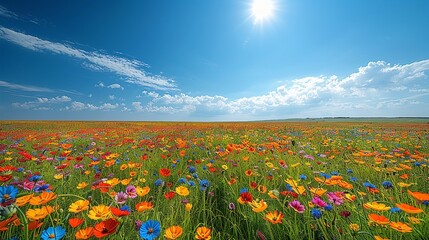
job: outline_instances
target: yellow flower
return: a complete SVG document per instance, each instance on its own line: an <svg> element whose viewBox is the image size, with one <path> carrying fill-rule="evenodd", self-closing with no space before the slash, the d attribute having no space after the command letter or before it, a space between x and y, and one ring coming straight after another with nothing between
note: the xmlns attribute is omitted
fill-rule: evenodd
<svg viewBox="0 0 429 240"><path fill-rule="evenodd" d="M398 181L398 185L402 188L406 188L412 185L413 185L413 183L407 184L409 183L399 182Z"/></svg>
<svg viewBox="0 0 429 240"><path fill-rule="evenodd" d="M132 179L133 178L129 178L121 180L121 184L124 185L124 186L129 184Z"/></svg>
<svg viewBox="0 0 429 240"><path fill-rule="evenodd" d="M379 203L375 202L368 202L363 205L365 209L370 209L378 211L385 211L390 210L390 207L389 207L384 204Z"/></svg>
<svg viewBox="0 0 429 240"><path fill-rule="evenodd" d="M258 200L254 200L248 204L252 207L252 211L257 212L261 212L265 210L268 206L266 202L264 200L256 201Z"/></svg>
<svg viewBox="0 0 429 240"><path fill-rule="evenodd" d="M77 189L81 189L85 188L88 184L86 182L82 182L77 185Z"/></svg>
<svg viewBox="0 0 429 240"><path fill-rule="evenodd" d="M63 174L55 174L54 177L56 180L59 180L63 178L64 177Z"/></svg>
<svg viewBox="0 0 429 240"><path fill-rule="evenodd" d="M141 197L144 196L149 193L150 189L150 187L146 187L148 186L141 188L143 187L138 186L137 185L136 190L137 195Z"/></svg>
<svg viewBox="0 0 429 240"><path fill-rule="evenodd" d="M418 218L412 217L408 217L408 220L413 224L421 224L421 220L423 220Z"/></svg>
<svg viewBox="0 0 429 240"><path fill-rule="evenodd" d="M187 196L189 195L189 191L187 187L183 186L178 186L180 187L176 187L176 189L175 189L177 194L183 196Z"/></svg>
<svg viewBox="0 0 429 240"><path fill-rule="evenodd" d="M355 231L355 232L359 231L360 228L358 224L351 223L349 226L350 230Z"/></svg>
<svg viewBox="0 0 429 240"><path fill-rule="evenodd" d="M168 228L165 231L164 237L168 240L174 240L178 238L182 235L182 228L179 226L172 226Z"/></svg>
<svg viewBox="0 0 429 240"><path fill-rule="evenodd" d="M89 212L88 215L88 217L94 220L98 220L100 219L104 220L109 218L111 217L111 213L109 207L104 205L100 205L96 206L93 206Z"/></svg>
<svg viewBox="0 0 429 240"><path fill-rule="evenodd" d="M74 213L78 213L82 211L87 210L89 207L89 201L87 200L78 200L76 201L70 205L68 211Z"/></svg>
<svg viewBox="0 0 429 240"><path fill-rule="evenodd" d="M119 179L117 178L114 178L110 179L104 182L110 184L111 186L115 186L120 183Z"/></svg>
<svg viewBox="0 0 429 240"><path fill-rule="evenodd" d="M185 206L186 211L190 212L191 210L193 205L191 203L187 203Z"/></svg>
<svg viewBox="0 0 429 240"><path fill-rule="evenodd" d="M221 166L224 170L228 170L228 166L227 165L223 165Z"/></svg>

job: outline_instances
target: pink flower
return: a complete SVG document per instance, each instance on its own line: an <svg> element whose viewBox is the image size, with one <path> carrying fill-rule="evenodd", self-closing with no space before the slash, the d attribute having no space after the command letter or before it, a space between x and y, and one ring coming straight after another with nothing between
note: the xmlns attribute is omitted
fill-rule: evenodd
<svg viewBox="0 0 429 240"><path fill-rule="evenodd" d="M323 207L322 208L327 206L327 203L323 201L320 197L317 196L312 199L312 203L319 207Z"/></svg>
<svg viewBox="0 0 429 240"><path fill-rule="evenodd" d="M329 192L327 193L328 197L328 200L333 203L337 205L341 205L344 201L341 196L342 196L343 193L339 192Z"/></svg>
<svg viewBox="0 0 429 240"><path fill-rule="evenodd" d="M124 204L126 202L128 195L126 193L122 192L118 192L115 197L115 201L119 204Z"/></svg>
<svg viewBox="0 0 429 240"><path fill-rule="evenodd" d="M295 211L299 213L303 213L305 209L304 205L302 205L299 201L295 200L289 203L289 207L293 208Z"/></svg>
<svg viewBox="0 0 429 240"><path fill-rule="evenodd" d="M127 194L129 198L133 198L137 197L136 189L135 186L131 185L128 185L126 188L126 194Z"/></svg>

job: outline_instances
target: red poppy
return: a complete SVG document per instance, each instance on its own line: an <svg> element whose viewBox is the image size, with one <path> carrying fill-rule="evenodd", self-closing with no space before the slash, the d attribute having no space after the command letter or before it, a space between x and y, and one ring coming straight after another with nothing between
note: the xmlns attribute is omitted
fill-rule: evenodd
<svg viewBox="0 0 429 240"><path fill-rule="evenodd" d="M255 182L250 182L250 186L253 190L254 189L259 185Z"/></svg>
<svg viewBox="0 0 429 240"><path fill-rule="evenodd" d="M176 193L174 191L170 191L166 193L165 193L164 197L168 200L172 199L175 195Z"/></svg>
<svg viewBox="0 0 429 240"><path fill-rule="evenodd" d="M167 168L161 168L159 171L160 175L165 176L163 177L167 177L171 175L171 171Z"/></svg>
<svg viewBox="0 0 429 240"><path fill-rule="evenodd" d="M130 214L130 212L126 210L121 210L120 208L116 208L111 206L110 209L112 213L113 214L118 217L126 216Z"/></svg>
<svg viewBox="0 0 429 240"><path fill-rule="evenodd" d="M119 221L113 218L110 218L110 219L103 221L99 223L94 226L94 231L93 233L95 237L100 238L107 236L114 233L115 232L118 225L119 225Z"/></svg>
<svg viewBox="0 0 429 240"><path fill-rule="evenodd" d="M10 174L8 175L1 175L0 178L0 182L5 182L9 181L12 177L12 175Z"/></svg>
<svg viewBox="0 0 429 240"><path fill-rule="evenodd" d="M42 221L34 220L36 221L32 221L28 224L28 228L30 231L36 229L40 228L43 224L43 221Z"/></svg>
<svg viewBox="0 0 429 240"><path fill-rule="evenodd" d="M244 192L240 194L240 199L244 202L252 202L253 200L253 199L252 195L248 192Z"/></svg>

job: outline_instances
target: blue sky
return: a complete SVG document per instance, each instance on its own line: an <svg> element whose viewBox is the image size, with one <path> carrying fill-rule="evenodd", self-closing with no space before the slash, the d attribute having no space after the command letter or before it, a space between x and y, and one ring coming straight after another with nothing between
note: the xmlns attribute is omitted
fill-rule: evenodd
<svg viewBox="0 0 429 240"><path fill-rule="evenodd" d="M0 119L115 120L233 121L338 116L365 117L429 116L429 27L429 1L415 1L271 0L274 7L269 18L257 22L252 8L254 0L178 1L157 0L153 1L79 1L75 2L51 1L36 2L28 1L0 1Z"/></svg>

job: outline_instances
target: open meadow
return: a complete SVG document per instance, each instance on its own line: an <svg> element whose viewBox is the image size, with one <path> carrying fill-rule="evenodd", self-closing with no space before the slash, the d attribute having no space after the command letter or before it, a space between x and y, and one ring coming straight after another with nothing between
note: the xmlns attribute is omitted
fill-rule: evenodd
<svg viewBox="0 0 429 240"><path fill-rule="evenodd" d="M140 239L422 239L428 239L429 233L428 153L429 130L428 123L290 122L207 123L106 122L2 121L0 127L0 239Z"/></svg>

